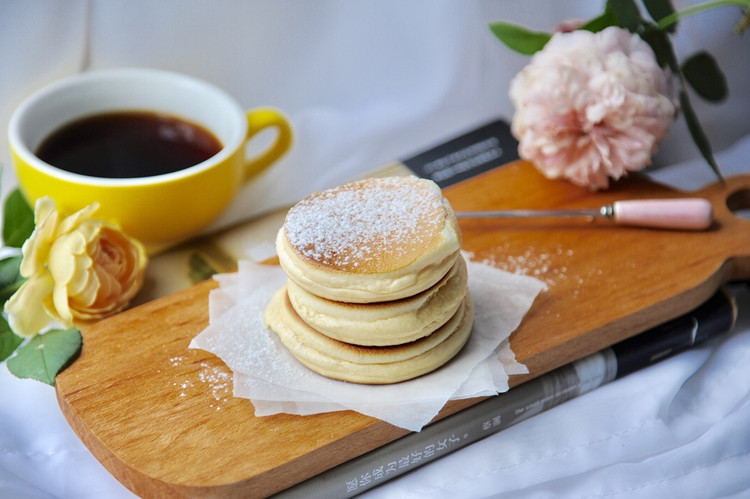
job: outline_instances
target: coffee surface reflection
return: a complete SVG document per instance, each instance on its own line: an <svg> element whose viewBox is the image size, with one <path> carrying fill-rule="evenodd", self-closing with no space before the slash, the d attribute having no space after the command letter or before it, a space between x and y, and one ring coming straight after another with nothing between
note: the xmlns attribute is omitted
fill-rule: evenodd
<svg viewBox="0 0 750 499"><path fill-rule="evenodd" d="M35 152L38 157L47 163L63 170L87 176L107 178L134 178L154 176L182 170L200 163L213 156L221 150L222 144L213 134L201 126L174 116L146 111L124 111L99 114L75 120L60 127L43 140Z"/></svg>

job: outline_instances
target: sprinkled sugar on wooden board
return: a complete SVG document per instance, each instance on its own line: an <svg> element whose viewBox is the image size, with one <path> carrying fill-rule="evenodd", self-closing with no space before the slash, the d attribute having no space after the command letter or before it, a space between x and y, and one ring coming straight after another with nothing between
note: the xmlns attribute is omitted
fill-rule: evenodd
<svg viewBox="0 0 750 499"><path fill-rule="evenodd" d="M217 285L208 281L102 321L84 330L84 345L81 357L56 380L61 411L85 444L116 478L139 495L166 497L198 496L245 497L270 495L398 438L405 431L350 411L302 417L286 415L255 418L250 401L231 397L231 375L221 361L204 351L186 349L191 339L208 324L208 292ZM540 295L510 341L518 360L529 367L529 375L510 377L512 386L561 366L692 309L713 294L722 283L733 278L750 278L750 222L734 216L727 204L736 209L750 207L750 176L740 176L691 194L712 200L717 221L710 230L701 232L657 231L575 220L461 220L464 250L507 271L529 274L546 282L549 289ZM636 176L603 193L593 193L562 182L547 181L525 162L516 162L448 188L444 191L455 209L551 208L596 207L621 199L686 196ZM450 402L438 418L477 403L478 399Z"/></svg>

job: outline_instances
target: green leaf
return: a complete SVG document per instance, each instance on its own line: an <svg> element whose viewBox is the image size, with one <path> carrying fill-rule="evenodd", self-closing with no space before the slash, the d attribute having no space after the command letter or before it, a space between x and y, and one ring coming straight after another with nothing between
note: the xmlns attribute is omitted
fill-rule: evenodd
<svg viewBox="0 0 750 499"><path fill-rule="evenodd" d="M82 337L79 330L75 328L64 330L52 330L34 337L30 341L19 348L14 356L7 360L7 366L10 372L20 378L31 378L41 381L50 385L54 385L56 375L71 363L80 351L82 344Z"/></svg>
<svg viewBox="0 0 750 499"><path fill-rule="evenodd" d="M682 85L679 95L679 99L682 113L685 118L688 129L694 142L702 155L719 179L724 180L714 156L710 143L702 128L684 87L684 78L672 45L666 33L658 27L645 23L645 28L641 36L653 49L660 64L670 68Z"/></svg>
<svg viewBox="0 0 750 499"><path fill-rule="evenodd" d="M704 132L690 101L686 91L683 88L680 92L679 98L682 112L692 138L704 158L712 168L719 179L723 181L723 177L721 173L718 165L713 155L712 149L708 139Z"/></svg>
<svg viewBox="0 0 750 499"><path fill-rule="evenodd" d="M4 304L21 286L25 280L20 273L20 266L23 257L19 255L10 257L0 260L0 305Z"/></svg>
<svg viewBox="0 0 750 499"><path fill-rule="evenodd" d="M719 67L715 59L708 52L702 51L691 56L682 63L682 72L686 80L701 97L712 102L718 102L726 98L728 91L727 83L724 74Z"/></svg>
<svg viewBox="0 0 750 499"><path fill-rule="evenodd" d="M643 3L651 18L658 23L660 21L664 18L674 14L675 10L672 4L671 0L643 0ZM675 23L663 28L668 32L673 33L676 31L677 23Z"/></svg>
<svg viewBox="0 0 750 499"><path fill-rule="evenodd" d="M210 278L218 272L200 253L192 253L189 259L189 277L194 284Z"/></svg>
<svg viewBox="0 0 750 499"><path fill-rule="evenodd" d="M522 54L531 55L542 49L550 39L552 35L548 33L531 31L521 26L500 21L489 24L490 28L496 37L510 48Z"/></svg>
<svg viewBox="0 0 750 499"><path fill-rule="evenodd" d="M744 10L743 14L740 20L733 31L734 34L739 35L743 34L745 30L747 30L750 25L750 8Z"/></svg>
<svg viewBox="0 0 750 499"><path fill-rule="evenodd" d="M579 29L595 32L599 32L611 26L617 26L617 18L609 6L606 6L604 12L599 16L591 19L582 25Z"/></svg>
<svg viewBox="0 0 750 499"><path fill-rule="evenodd" d="M15 334L11 329L6 320L2 317L0 317L0 362L9 357L23 341L23 338Z"/></svg>
<svg viewBox="0 0 750 499"><path fill-rule="evenodd" d="M644 30L640 36L653 50L660 66L664 68L668 68L674 73L680 75L680 66L669 37L664 31L651 24L644 24Z"/></svg>
<svg viewBox="0 0 750 499"><path fill-rule="evenodd" d="M34 230L34 214L31 207L22 194L20 190L16 189L7 196L4 206L3 229L3 238L5 245L19 249Z"/></svg>
<svg viewBox="0 0 750 499"><path fill-rule="evenodd" d="M608 0L606 4L606 8L611 10L617 20L617 25L634 33L639 32L643 24L643 20L641 16L639 8L633 0Z"/></svg>

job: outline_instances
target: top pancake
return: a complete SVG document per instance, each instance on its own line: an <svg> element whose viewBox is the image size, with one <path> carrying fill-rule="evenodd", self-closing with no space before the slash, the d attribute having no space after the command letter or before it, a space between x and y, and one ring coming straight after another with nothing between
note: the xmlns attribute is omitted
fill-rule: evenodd
<svg viewBox="0 0 750 499"><path fill-rule="evenodd" d="M454 263L460 248L460 235L453 211L437 185L431 181L410 176L365 179L309 195L291 209L277 238L277 249L281 265L292 280L310 292L329 299L364 303L402 298L422 291L439 280Z"/></svg>

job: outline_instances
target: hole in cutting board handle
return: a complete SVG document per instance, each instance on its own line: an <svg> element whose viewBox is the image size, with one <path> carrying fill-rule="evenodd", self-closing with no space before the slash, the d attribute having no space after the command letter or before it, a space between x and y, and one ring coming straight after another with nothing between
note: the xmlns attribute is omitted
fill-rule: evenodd
<svg viewBox="0 0 750 499"><path fill-rule="evenodd" d="M742 188L733 192L727 197L726 202L727 207L737 216L746 219L750 219L750 188Z"/></svg>

